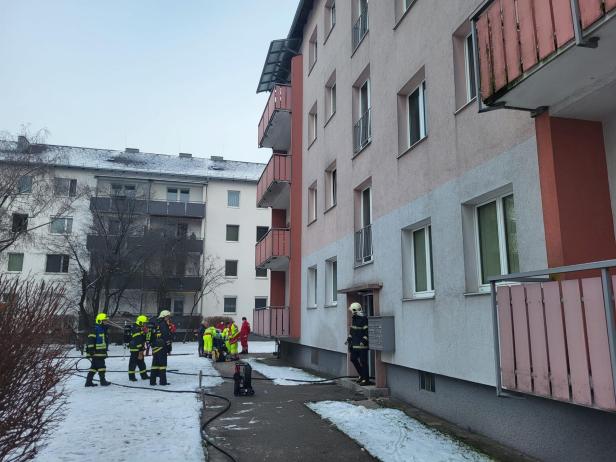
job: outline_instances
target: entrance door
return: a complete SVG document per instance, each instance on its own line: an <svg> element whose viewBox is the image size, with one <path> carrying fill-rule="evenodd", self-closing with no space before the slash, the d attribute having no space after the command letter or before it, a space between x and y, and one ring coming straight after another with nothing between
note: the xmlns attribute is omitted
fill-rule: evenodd
<svg viewBox="0 0 616 462"><path fill-rule="evenodd" d="M361 292L358 294L361 298L361 302L364 312L364 316L374 316L374 304L373 291L367 292ZM369 375L371 377L375 377L375 351L370 349L368 353Z"/></svg>

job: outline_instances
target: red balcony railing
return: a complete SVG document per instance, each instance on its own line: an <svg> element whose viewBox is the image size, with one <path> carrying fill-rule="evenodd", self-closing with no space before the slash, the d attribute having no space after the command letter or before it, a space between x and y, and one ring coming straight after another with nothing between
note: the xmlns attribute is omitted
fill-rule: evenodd
<svg viewBox="0 0 616 462"><path fill-rule="evenodd" d="M291 181L291 156L279 154L274 154L271 158L261 176L257 185L257 206L263 207L271 205L273 198L268 196L276 194L275 186L281 183L285 183L289 184Z"/></svg>
<svg viewBox="0 0 616 462"><path fill-rule="evenodd" d="M288 337L290 334L290 324L289 307L285 306L277 307L271 306L264 309L253 310L253 332L258 335L268 337Z"/></svg>
<svg viewBox="0 0 616 462"><path fill-rule="evenodd" d="M609 275L609 269L616 267L616 260L608 261L492 278L493 308L498 393L502 389L544 397L603 410L616 411L615 385L616 381L616 315L613 296L616 278ZM495 286L503 280L524 283L508 286ZM544 276L561 275L562 280L551 280ZM593 278L591 270L602 276Z"/></svg>
<svg viewBox="0 0 616 462"><path fill-rule="evenodd" d="M487 2L474 19L477 44L481 95L482 100L488 104L493 103L500 93L507 92L518 80L523 80L529 73L550 60L575 39L578 44L583 44L585 31L599 21L616 10L616 0L493 0Z"/></svg>
<svg viewBox="0 0 616 462"><path fill-rule="evenodd" d="M275 147L273 146L264 146L264 140L267 135L268 129L272 123L272 119L278 111L282 111L291 112L291 96L292 94L290 86L278 85L273 88L259 123L258 136L258 145L261 147Z"/></svg>
<svg viewBox="0 0 616 462"><path fill-rule="evenodd" d="M290 233L289 229L285 229L273 228L256 244L255 253L255 267L268 268L278 270L283 269L288 263L290 255Z"/></svg>

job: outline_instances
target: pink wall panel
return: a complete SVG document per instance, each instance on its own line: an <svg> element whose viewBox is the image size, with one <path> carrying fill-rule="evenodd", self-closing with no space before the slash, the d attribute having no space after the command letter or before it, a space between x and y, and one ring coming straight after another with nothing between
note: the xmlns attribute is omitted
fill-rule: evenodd
<svg viewBox="0 0 616 462"><path fill-rule="evenodd" d="M507 83L505 56L505 51L503 39L503 32L501 20L500 4L500 0L495 0L490 6L487 11L491 35L490 40L491 44L493 73L495 92L504 87Z"/></svg>
<svg viewBox="0 0 616 462"><path fill-rule="evenodd" d="M551 5L549 0L534 2L534 11L535 27L538 46L539 59L544 59L549 55L555 51L554 32L554 28L552 20L552 16Z"/></svg>
<svg viewBox="0 0 616 462"><path fill-rule="evenodd" d="M521 57L523 70L526 71L532 67L537 63L536 38L533 14L532 0L517 0L517 6L521 47Z"/></svg>
<svg viewBox="0 0 616 462"><path fill-rule="evenodd" d="M584 319L581 304L579 281L577 280L562 281L563 303L567 343L567 349L569 360L570 375L572 390L572 400L577 403L587 405L592 405L589 372L589 368L584 327Z"/></svg>
<svg viewBox="0 0 616 462"><path fill-rule="evenodd" d="M601 278L582 279L582 286L589 356L592 379L594 401L595 405L604 409L616 410L616 399L614 393L614 386L610 359L606 320Z"/></svg>
<svg viewBox="0 0 616 462"><path fill-rule="evenodd" d="M515 7L515 0L502 0L501 5L502 8L503 32L507 73L507 79L509 83L521 75L521 67L520 48Z"/></svg>
<svg viewBox="0 0 616 462"><path fill-rule="evenodd" d="M548 282L543 285L546 327L548 344L548 352L550 368L550 377L552 389L552 396L558 399L565 400L569 400L569 392L567 362L567 356L565 342L564 328L559 282Z"/></svg>
<svg viewBox="0 0 616 462"><path fill-rule="evenodd" d="M480 69L480 87L481 98L485 99L492 95L492 85L490 55L490 49L489 28L487 15L483 15L476 21L477 36L479 57Z"/></svg>
<svg viewBox="0 0 616 462"><path fill-rule="evenodd" d="M513 337L513 328L511 312L510 295L509 287L504 286L497 289L498 318L499 324L500 346L502 386L509 389L516 389L515 374L515 361Z"/></svg>
<svg viewBox="0 0 616 462"><path fill-rule="evenodd" d="M605 8L606 12L608 12L614 9L616 9L616 0L605 0Z"/></svg>
<svg viewBox="0 0 616 462"><path fill-rule="evenodd" d="M574 38L573 20L572 17L570 0L551 0L554 25L557 46L558 48Z"/></svg>
<svg viewBox="0 0 616 462"><path fill-rule="evenodd" d="M597 20L603 15L602 6L602 0L579 0L581 18L582 22L582 27L585 28L592 24Z"/></svg>
<svg viewBox="0 0 616 462"><path fill-rule="evenodd" d="M521 391L532 392L529 336L525 294L524 286L519 285L511 287L511 301L513 320L514 339L515 361L515 370L517 382L517 389Z"/></svg>
<svg viewBox="0 0 616 462"><path fill-rule="evenodd" d="M528 318L531 352L531 357L533 380L533 387L534 393L546 396L550 396L549 369L548 363L547 342L542 296L542 292L540 284L527 284L526 291Z"/></svg>

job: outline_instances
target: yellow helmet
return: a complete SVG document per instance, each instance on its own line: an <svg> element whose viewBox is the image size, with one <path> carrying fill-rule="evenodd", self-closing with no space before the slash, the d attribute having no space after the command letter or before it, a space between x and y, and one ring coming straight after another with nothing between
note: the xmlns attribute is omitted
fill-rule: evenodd
<svg viewBox="0 0 616 462"><path fill-rule="evenodd" d="M148 320L147 316L143 315L139 315L136 319L136 324L140 326L143 325L148 322Z"/></svg>
<svg viewBox="0 0 616 462"><path fill-rule="evenodd" d="M108 320L107 314L105 313L99 313L96 317L96 322L97 324L101 324L104 321Z"/></svg>

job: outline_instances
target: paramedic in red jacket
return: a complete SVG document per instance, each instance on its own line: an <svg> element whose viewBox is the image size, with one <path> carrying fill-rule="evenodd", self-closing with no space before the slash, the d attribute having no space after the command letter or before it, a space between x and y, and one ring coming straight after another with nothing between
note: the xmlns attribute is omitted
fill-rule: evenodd
<svg viewBox="0 0 616 462"><path fill-rule="evenodd" d="M248 354L248 337L251 331L250 326L245 316L242 319L242 324L240 330L240 340L242 348L241 354Z"/></svg>

